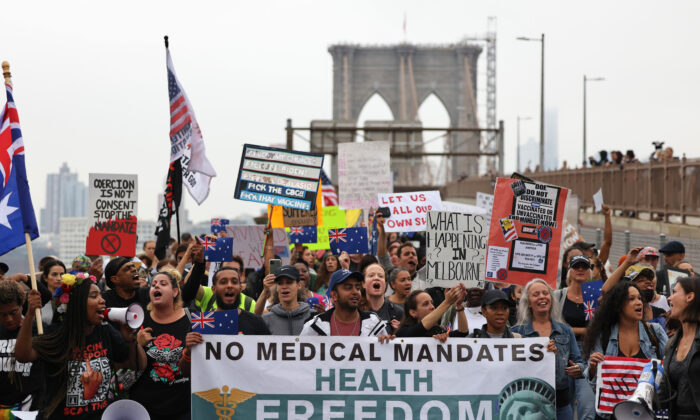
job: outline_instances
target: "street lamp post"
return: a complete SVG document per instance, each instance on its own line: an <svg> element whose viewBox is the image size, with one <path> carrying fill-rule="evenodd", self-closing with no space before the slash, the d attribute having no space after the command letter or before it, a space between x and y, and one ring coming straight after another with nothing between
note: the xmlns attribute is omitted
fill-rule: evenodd
<svg viewBox="0 0 700 420"><path fill-rule="evenodd" d="M541 43L541 78L540 101L540 136L539 159L540 170L544 171L544 118L545 120L544 111L544 68L545 36L543 32L540 38L518 37L517 40L526 41L533 41Z"/></svg>
<svg viewBox="0 0 700 420"><path fill-rule="evenodd" d="M601 77L589 78L584 74L583 79L583 167L586 167L587 163L586 158L587 160L587 83L594 81L604 81L605 79Z"/></svg>
<svg viewBox="0 0 700 420"><path fill-rule="evenodd" d="M521 147L520 136L520 122L523 121L529 120L532 118L530 117L525 117L517 116L517 166L517 172L521 172L521 168L520 161L521 163L520 156L521 152L520 151Z"/></svg>

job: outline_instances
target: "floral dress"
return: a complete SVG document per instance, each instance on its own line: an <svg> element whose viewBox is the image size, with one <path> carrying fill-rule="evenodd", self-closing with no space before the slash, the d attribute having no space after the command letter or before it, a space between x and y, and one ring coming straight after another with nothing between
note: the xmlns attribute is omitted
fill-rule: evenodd
<svg viewBox="0 0 700 420"><path fill-rule="evenodd" d="M130 397L145 406L152 418L171 417L176 417L190 411L190 383L189 376L185 376L178 365L185 347L185 339L187 334L192 328L186 315L174 322L167 324L161 324L154 321L147 311L142 328L152 328L152 333L153 340L144 346L144 350L147 356L147 365L145 370L130 392Z"/></svg>

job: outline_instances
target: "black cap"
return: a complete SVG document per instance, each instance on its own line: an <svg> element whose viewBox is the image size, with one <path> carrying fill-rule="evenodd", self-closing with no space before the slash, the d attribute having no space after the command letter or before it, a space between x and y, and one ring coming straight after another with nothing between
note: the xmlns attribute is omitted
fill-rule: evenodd
<svg viewBox="0 0 700 420"><path fill-rule="evenodd" d="M510 302L508 297L503 291L496 289L492 290L489 290L483 295L482 300L482 307L492 304L499 301L503 301L507 304L511 303Z"/></svg>
<svg viewBox="0 0 700 420"><path fill-rule="evenodd" d="M584 241L581 241L574 243L573 247L583 250L587 250L593 248L595 248L595 243L589 243Z"/></svg>
<svg viewBox="0 0 700 420"><path fill-rule="evenodd" d="M659 252L669 254L681 253L685 254L685 248L684 246L681 242L677 241L673 241L666 243L663 247L659 249Z"/></svg>
<svg viewBox="0 0 700 420"><path fill-rule="evenodd" d="M121 268L124 265L132 261L128 258L124 257L118 257L109 261L109 262L106 266L104 271L105 279L107 285L110 289L114 289L114 285L110 278L115 276Z"/></svg>
<svg viewBox="0 0 700 420"><path fill-rule="evenodd" d="M2 262L0 262L0 274L5 274L9 271L9 267L6 263Z"/></svg>
<svg viewBox="0 0 700 420"><path fill-rule="evenodd" d="M299 281L299 272L294 266L290 265L286 265L279 268L275 273L275 281L277 281L284 277L289 278L296 281Z"/></svg>
<svg viewBox="0 0 700 420"><path fill-rule="evenodd" d="M574 266L584 264L587 268L591 269L591 266L589 258L583 255L576 255L571 258L569 264L569 268L573 268Z"/></svg>

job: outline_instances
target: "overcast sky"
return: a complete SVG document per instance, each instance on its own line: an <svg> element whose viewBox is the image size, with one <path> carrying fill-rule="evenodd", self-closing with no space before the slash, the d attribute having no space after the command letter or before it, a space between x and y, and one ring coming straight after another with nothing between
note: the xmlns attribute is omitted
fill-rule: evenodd
<svg viewBox="0 0 700 420"><path fill-rule="evenodd" d="M169 157L169 118L163 35L169 34L175 69L196 111L210 159L218 173L208 199L199 207L190 199L186 204L193 219L258 213L262 206L232 199L243 142L266 144L283 143L285 118L292 118L296 125L307 125L311 120L332 118L332 60L326 48L333 43L388 44L403 41L402 21L407 17L407 41L415 43L451 43L486 30L488 16L498 17L497 88L498 116L506 125L506 170L515 168L516 116L532 116L534 120L522 123L522 138L538 137L540 44L515 41L516 36L546 34L546 107L559 110L559 161L581 162L583 74L606 77L606 81L588 85L588 151L634 148L638 155L649 156L652 141L661 139L689 157L700 157L700 94L698 49L700 2L694 1L423 1L300 1L294 0L242 2L122 1L107 7L103 1L5 2L0 15L0 59L11 62L16 100L24 134L29 179L36 211L45 205L45 175L56 172L65 160L85 183L90 172L135 173L139 175L139 218L155 220ZM444 121L444 111L431 106L420 113L429 122ZM361 118L384 118L381 107L372 106Z"/></svg>

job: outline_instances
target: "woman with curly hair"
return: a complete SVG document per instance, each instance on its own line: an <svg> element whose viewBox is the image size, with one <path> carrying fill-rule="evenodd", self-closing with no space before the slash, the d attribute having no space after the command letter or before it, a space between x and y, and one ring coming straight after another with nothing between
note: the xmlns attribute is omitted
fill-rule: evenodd
<svg viewBox="0 0 700 420"><path fill-rule="evenodd" d="M589 358L589 366L584 374L593 386L596 382L598 365L605 360L606 356L626 357L644 359L663 359L664 351L668 338L662 327L654 323L650 324L643 321L644 308L648 303L643 300L642 293L638 286L629 281L621 281L614 286L603 297L592 321L589 325L583 344L584 355Z"/></svg>
<svg viewBox="0 0 700 420"><path fill-rule="evenodd" d="M62 276L62 283L54 294L57 310L62 316L62 321L53 332L32 338L32 327L35 310L41 307L40 293L34 289L29 292L28 309L16 341L15 354L17 362L26 363L41 360L44 364L47 374L47 389L39 413L41 419L100 419L107 404L115 368L142 369L145 365L145 357L137 348L133 332L126 326L122 326L121 335L111 325L104 323L105 302L95 281L95 277L82 272L75 275L66 274Z"/></svg>
<svg viewBox="0 0 700 420"><path fill-rule="evenodd" d="M340 262L337 256L331 254L327 254L323 259L321 264L319 268L317 277L314 283L313 291L321 295L325 294L327 290L330 277L334 272L341 268L340 266Z"/></svg>
<svg viewBox="0 0 700 420"><path fill-rule="evenodd" d="M166 271L161 271L154 276L150 288L150 300L142 328L137 335L138 345L143 348L147 357L146 370L131 389L131 398L140 403L148 410L151 419L190 419L190 353L193 346L204 341L200 333L191 332L191 325L182 305L182 298L176 276Z"/></svg>

